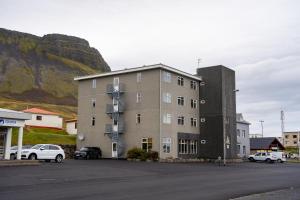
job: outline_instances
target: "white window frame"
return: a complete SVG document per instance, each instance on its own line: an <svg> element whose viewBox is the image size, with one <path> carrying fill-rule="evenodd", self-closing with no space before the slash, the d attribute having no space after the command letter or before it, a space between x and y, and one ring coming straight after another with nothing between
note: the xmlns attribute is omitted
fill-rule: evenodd
<svg viewBox="0 0 300 200"><path fill-rule="evenodd" d="M184 116L178 116L177 120L177 124L180 125L184 125L184 120L185 122Z"/></svg>
<svg viewBox="0 0 300 200"><path fill-rule="evenodd" d="M170 72L163 71L163 81L167 83L171 83L172 82L171 79L172 81L172 76Z"/></svg>
<svg viewBox="0 0 300 200"><path fill-rule="evenodd" d="M184 106L185 104L185 98L182 96L178 96L177 99L177 105Z"/></svg>
<svg viewBox="0 0 300 200"><path fill-rule="evenodd" d="M92 88L95 89L97 84L96 81L96 79L92 79Z"/></svg>
<svg viewBox="0 0 300 200"><path fill-rule="evenodd" d="M188 154L189 152L189 141L184 139L179 139L178 144L178 153L181 154Z"/></svg>
<svg viewBox="0 0 300 200"><path fill-rule="evenodd" d="M171 93L165 92L167 93L163 93L163 102L166 103L171 103L172 101L172 97Z"/></svg>
<svg viewBox="0 0 300 200"><path fill-rule="evenodd" d="M182 86L184 86L184 78L182 76L178 76L177 79L177 85Z"/></svg>
<svg viewBox="0 0 300 200"><path fill-rule="evenodd" d="M167 138L162 138L162 145L163 153L171 153L171 149L172 143L171 145L172 141L171 138L165 137Z"/></svg>
<svg viewBox="0 0 300 200"><path fill-rule="evenodd" d="M191 108L196 109L197 109L197 100L193 99L191 99Z"/></svg>
<svg viewBox="0 0 300 200"><path fill-rule="evenodd" d="M141 82L142 80L142 73L140 72L138 73L137 74L137 83Z"/></svg>
<svg viewBox="0 0 300 200"><path fill-rule="evenodd" d="M146 151L148 152L152 150L153 146L153 139L152 138L148 138L144 137L143 139L142 137L141 146L142 150L143 148L143 144L146 144Z"/></svg>
<svg viewBox="0 0 300 200"><path fill-rule="evenodd" d="M189 141L189 145L190 149L189 147L189 153L192 154L197 154L197 150L198 142L197 140L191 140Z"/></svg>
<svg viewBox="0 0 300 200"><path fill-rule="evenodd" d="M196 90L197 90L197 82L193 80L192 79L190 85L191 89Z"/></svg>
<svg viewBox="0 0 300 200"><path fill-rule="evenodd" d="M171 124L172 119L172 115L168 113L165 113L163 116L163 123L166 124Z"/></svg>
<svg viewBox="0 0 300 200"><path fill-rule="evenodd" d="M137 92L136 97L136 103L140 103L142 99L142 95L141 92Z"/></svg>
<svg viewBox="0 0 300 200"><path fill-rule="evenodd" d="M140 124L141 122L141 115L142 114L138 113L136 115L136 124Z"/></svg>
<svg viewBox="0 0 300 200"><path fill-rule="evenodd" d="M191 126L193 127L197 127L197 118L191 118Z"/></svg>

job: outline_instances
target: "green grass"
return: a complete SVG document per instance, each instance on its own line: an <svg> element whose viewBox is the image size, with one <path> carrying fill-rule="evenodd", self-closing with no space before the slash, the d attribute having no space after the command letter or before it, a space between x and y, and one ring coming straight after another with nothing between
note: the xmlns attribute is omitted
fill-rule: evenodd
<svg viewBox="0 0 300 200"><path fill-rule="evenodd" d="M26 128L24 129L23 140L23 145L45 144L52 144L71 145L75 145L76 143L76 136L72 135L68 135L64 130L58 130L46 128ZM18 129L13 129L12 145L17 145L18 133Z"/></svg>

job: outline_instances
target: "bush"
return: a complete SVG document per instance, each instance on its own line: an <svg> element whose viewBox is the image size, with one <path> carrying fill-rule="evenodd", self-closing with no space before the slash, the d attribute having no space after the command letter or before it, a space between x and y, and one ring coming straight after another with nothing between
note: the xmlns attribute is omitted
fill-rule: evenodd
<svg viewBox="0 0 300 200"><path fill-rule="evenodd" d="M132 159L140 159L142 161L151 160L155 161L158 160L158 152L154 151L151 151L147 152L144 150L140 148L133 148L129 150L128 150L127 154L127 158Z"/></svg>

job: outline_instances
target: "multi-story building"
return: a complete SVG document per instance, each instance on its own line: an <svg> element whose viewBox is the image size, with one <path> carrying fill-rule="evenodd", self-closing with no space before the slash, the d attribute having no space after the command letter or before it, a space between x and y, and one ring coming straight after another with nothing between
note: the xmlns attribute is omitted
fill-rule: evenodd
<svg viewBox="0 0 300 200"><path fill-rule="evenodd" d="M282 140L284 146L287 147L298 147L298 146L300 143L300 131L296 131L292 132L284 132L284 136Z"/></svg>
<svg viewBox="0 0 300 200"><path fill-rule="evenodd" d="M242 158L243 157L247 157L250 153L250 146L249 131L249 127L250 123L245 120L244 119L242 114L241 113L237 113L236 117L237 133L237 148L238 156Z"/></svg>
<svg viewBox="0 0 300 200"><path fill-rule="evenodd" d="M199 95L201 76L193 75L161 64L153 65L110 72L106 73L74 78L79 82L78 99L78 125L77 148L85 146L97 146L101 148L103 157L110 158L125 157L128 150L134 147L139 147L147 151L158 151L160 158L195 158L199 157L200 138L200 123L206 123L200 120L199 104L205 104L205 101L201 100Z"/></svg>

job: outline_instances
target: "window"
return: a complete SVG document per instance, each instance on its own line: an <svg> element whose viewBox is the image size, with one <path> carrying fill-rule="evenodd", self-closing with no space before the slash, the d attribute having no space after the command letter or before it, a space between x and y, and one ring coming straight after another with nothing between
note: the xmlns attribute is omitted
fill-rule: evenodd
<svg viewBox="0 0 300 200"><path fill-rule="evenodd" d="M242 130L242 135L244 139L246 136L245 130Z"/></svg>
<svg viewBox="0 0 300 200"><path fill-rule="evenodd" d="M142 75L141 73L137 73L137 80L138 84L140 81L141 83Z"/></svg>
<svg viewBox="0 0 300 200"><path fill-rule="evenodd" d="M237 129L237 137L240 137L240 129Z"/></svg>
<svg viewBox="0 0 300 200"><path fill-rule="evenodd" d="M169 83L171 83L171 73L167 72L163 72L163 81Z"/></svg>
<svg viewBox="0 0 300 200"><path fill-rule="evenodd" d="M182 105L183 107L184 103L184 97L177 97L177 101L178 105Z"/></svg>
<svg viewBox="0 0 300 200"><path fill-rule="evenodd" d="M285 139L288 139L288 135L285 135Z"/></svg>
<svg viewBox="0 0 300 200"><path fill-rule="evenodd" d="M188 140L180 139L178 145L179 146L178 149L178 153L181 154L188 154Z"/></svg>
<svg viewBox="0 0 300 200"><path fill-rule="evenodd" d="M201 81L200 84L200 86L204 86L205 84L205 82Z"/></svg>
<svg viewBox="0 0 300 200"><path fill-rule="evenodd" d="M297 138L297 135L293 135L293 138Z"/></svg>
<svg viewBox="0 0 300 200"><path fill-rule="evenodd" d="M184 86L184 78L180 76L176 77L178 78L177 83L178 85L183 86Z"/></svg>
<svg viewBox="0 0 300 200"><path fill-rule="evenodd" d="M245 156L246 152L246 146L243 146L243 153Z"/></svg>
<svg viewBox="0 0 300 200"><path fill-rule="evenodd" d="M190 87L191 85L191 89L196 90L197 88L197 83L198 82L194 81L189 82L191 83Z"/></svg>
<svg viewBox="0 0 300 200"><path fill-rule="evenodd" d="M142 96L140 92L137 92L136 97L136 103L140 103L141 101Z"/></svg>
<svg viewBox="0 0 300 200"><path fill-rule="evenodd" d="M42 121L40 120L42 120L42 116L38 115L36 116L36 120Z"/></svg>
<svg viewBox="0 0 300 200"><path fill-rule="evenodd" d="M60 150L57 146L51 145L49 145L49 150Z"/></svg>
<svg viewBox="0 0 300 200"><path fill-rule="evenodd" d="M163 117L163 123L166 124L171 124L171 114L164 114Z"/></svg>
<svg viewBox="0 0 300 200"><path fill-rule="evenodd" d="M200 102L201 104L205 104L207 102L205 100L201 100Z"/></svg>
<svg viewBox="0 0 300 200"><path fill-rule="evenodd" d="M92 117L92 126L95 126L95 117Z"/></svg>
<svg viewBox="0 0 300 200"><path fill-rule="evenodd" d="M92 88L96 88L96 79L93 79L92 82Z"/></svg>
<svg viewBox="0 0 300 200"><path fill-rule="evenodd" d="M151 151L152 149L152 138L142 138L142 149L146 151L147 152Z"/></svg>
<svg viewBox="0 0 300 200"><path fill-rule="evenodd" d="M184 116L179 116L178 119L178 125L184 125Z"/></svg>
<svg viewBox="0 0 300 200"><path fill-rule="evenodd" d="M192 154L197 154L197 149L198 141L196 140L191 140L189 143L189 148L190 146L189 151L189 153Z"/></svg>
<svg viewBox="0 0 300 200"><path fill-rule="evenodd" d="M297 144L297 141L292 142L295 144Z"/></svg>
<svg viewBox="0 0 300 200"><path fill-rule="evenodd" d="M141 123L141 114L136 114L136 123L139 124Z"/></svg>
<svg viewBox="0 0 300 200"><path fill-rule="evenodd" d="M204 123L206 121L205 118L201 117L203 118L200 118L200 122Z"/></svg>
<svg viewBox="0 0 300 200"><path fill-rule="evenodd" d="M115 90L119 90L119 77L115 77L113 80L113 85Z"/></svg>
<svg viewBox="0 0 300 200"><path fill-rule="evenodd" d="M240 153L240 145L238 143L237 148L238 153Z"/></svg>
<svg viewBox="0 0 300 200"><path fill-rule="evenodd" d="M96 99L92 98L92 107L95 107L96 103Z"/></svg>
<svg viewBox="0 0 300 200"><path fill-rule="evenodd" d="M197 108L197 100L191 99L191 108Z"/></svg>
<svg viewBox="0 0 300 200"><path fill-rule="evenodd" d="M77 128L77 122L75 122L74 127L76 130Z"/></svg>
<svg viewBox="0 0 300 200"><path fill-rule="evenodd" d="M163 102L167 103L171 103L171 94L169 93L163 93Z"/></svg>
<svg viewBox="0 0 300 200"><path fill-rule="evenodd" d="M171 149L171 138L162 138L163 152L166 153L170 153Z"/></svg>
<svg viewBox="0 0 300 200"><path fill-rule="evenodd" d="M196 127L197 125L197 118L191 118L191 126Z"/></svg>

